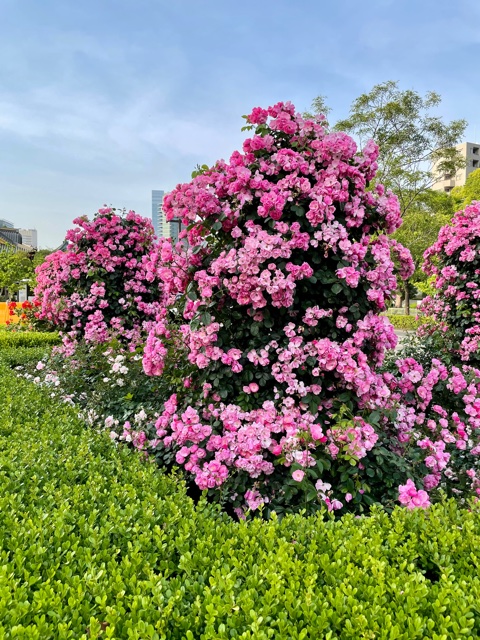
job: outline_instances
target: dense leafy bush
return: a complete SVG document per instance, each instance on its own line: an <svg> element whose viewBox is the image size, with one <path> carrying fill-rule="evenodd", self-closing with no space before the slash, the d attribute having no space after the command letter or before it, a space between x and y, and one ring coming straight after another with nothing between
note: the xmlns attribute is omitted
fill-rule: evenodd
<svg viewBox="0 0 480 640"><path fill-rule="evenodd" d="M16 332L6 331L0 331L0 348L7 347L33 347L51 345L58 345L60 342L59 334L55 333L32 332L26 331Z"/></svg>
<svg viewBox="0 0 480 640"><path fill-rule="evenodd" d="M0 345L0 361L4 364L11 368L30 366L32 368L40 361L44 361L49 358L51 351L51 346L38 346L24 347Z"/></svg>
<svg viewBox="0 0 480 640"><path fill-rule="evenodd" d="M391 323L395 329L412 331L417 329L422 322L412 315L409 316L405 315L389 315L388 318Z"/></svg>
<svg viewBox="0 0 480 640"><path fill-rule="evenodd" d="M177 478L166 478L144 459L122 447L114 448L106 437L84 427L71 408L52 402L48 393L0 369L0 559L0 637L32 640L106 638L138 640L304 639L333 638L352 639L372 637L405 639L479 638L480 560L480 512L476 506L463 511L453 502L433 506L427 512L396 509L390 517L378 509L369 517L322 521L322 515L235 523L221 516L203 503L195 509Z"/></svg>
<svg viewBox="0 0 480 640"><path fill-rule="evenodd" d="M35 290L35 303L40 305L36 314L39 319L51 322L62 331L65 354L73 353L78 340L93 344L109 342L113 337L133 349L141 343L149 326L165 309L166 298L171 294L175 284L172 274L174 264L167 273L168 283L163 281L164 272L160 266L172 259L172 247L168 240L156 241L151 221L136 214L132 210L123 216L111 208L102 208L90 222L86 216L73 220L77 227L68 231L66 238L69 242L65 251L58 251L47 256L45 262L37 268L37 286ZM180 255L176 254L178 260L182 259Z"/></svg>
<svg viewBox="0 0 480 640"><path fill-rule="evenodd" d="M181 386L183 381L182 362L178 363L176 356L178 352L173 349L168 359L168 364L164 377L147 377L143 371L141 350L131 351L124 349L120 343L113 341L106 345L94 345L81 342L76 346L75 355L65 358L63 352L56 350L52 353L43 354L33 365L25 367L23 375L27 378L46 385L51 389L52 395L76 407L79 413L89 424L109 430L128 424L139 424L145 422L146 414L154 415L155 409L171 391L172 385ZM141 438L135 440L136 445L141 446Z"/></svg>
<svg viewBox="0 0 480 640"><path fill-rule="evenodd" d="M397 361L406 358L413 358L423 366L428 367L431 363L432 359L438 357L439 351L436 346L432 341L427 341L416 332L407 332L399 341L395 350L387 352L382 368L386 371L397 373L398 371Z"/></svg>

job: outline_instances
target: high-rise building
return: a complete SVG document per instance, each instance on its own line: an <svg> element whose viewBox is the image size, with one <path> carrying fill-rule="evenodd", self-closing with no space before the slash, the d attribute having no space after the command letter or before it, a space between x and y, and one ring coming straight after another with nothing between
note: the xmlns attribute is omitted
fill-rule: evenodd
<svg viewBox="0 0 480 640"><path fill-rule="evenodd" d="M178 218L171 221L166 220L163 210L163 206L164 190L152 190L152 221L156 235L159 237L171 238L174 242L178 241L179 234L182 227L181 222Z"/></svg>
<svg viewBox="0 0 480 640"><path fill-rule="evenodd" d="M18 229L22 237L22 242L24 245L28 245L37 249L38 247L38 238L36 229Z"/></svg>
<svg viewBox="0 0 480 640"><path fill-rule="evenodd" d="M457 174L445 174L438 177L437 181L433 184L432 189L449 193L455 187L464 185L469 174L480 168L480 143L464 142L456 147L462 157L466 162L466 166L455 173ZM435 165L432 170L435 174Z"/></svg>
<svg viewBox="0 0 480 640"><path fill-rule="evenodd" d="M162 190L152 190L152 222L154 227L155 233L157 237L163 237L164 235L164 216L162 207L163 203L164 191Z"/></svg>

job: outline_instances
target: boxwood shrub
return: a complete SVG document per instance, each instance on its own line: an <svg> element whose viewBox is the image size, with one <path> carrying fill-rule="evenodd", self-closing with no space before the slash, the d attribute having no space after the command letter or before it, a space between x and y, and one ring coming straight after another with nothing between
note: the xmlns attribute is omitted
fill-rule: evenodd
<svg viewBox="0 0 480 640"><path fill-rule="evenodd" d="M48 393L0 366L0 639L74 639L107 638L141 640L249 639L253 640L341 638L415 639L479 638L480 634L480 510L474 505L462 510L453 501L439 504L426 511L397 509L391 516L377 509L370 517L333 519L297 515L268 521L233 522L203 501L194 506L177 477L167 477L139 453L111 443L108 436L85 428L72 407L53 402Z"/></svg>
<svg viewBox="0 0 480 640"><path fill-rule="evenodd" d="M413 331L417 329L420 325L421 321L416 319L415 315L390 315L389 313L388 318L391 323L396 329L403 330L409 330Z"/></svg>
<svg viewBox="0 0 480 640"><path fill-rule="evenodd" d="M3 363L12 368L28 365L35 364L41 360L47 358L51 350L51 346L46 346L22 348L2 345L0 348L0 362Z"/></svg>
<svg viewBox="0 0 480 640"><path fill-rule="evenodd" d="M34 347L59 344L61 341L58 333L47 333L31 331L0 331L0 350L4 347Z"/></svg>

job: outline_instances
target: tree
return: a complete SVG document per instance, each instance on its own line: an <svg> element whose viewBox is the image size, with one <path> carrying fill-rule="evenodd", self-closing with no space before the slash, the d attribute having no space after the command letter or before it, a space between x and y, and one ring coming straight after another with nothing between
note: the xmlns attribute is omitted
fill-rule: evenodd
<svg viewBox="0 0 480 640"><path fill-rule="evenodd" d="M35 252L33 258L33 267L35 268L40 265L44 262L47 256L55 251L55 249L40 249Z"/></svg>
<svg viewBox="0 0 480 640"><path fill-rule="evenodd" d="M467 124L465 120L456 120L446 123L432 112L442 102L438 93L428 92L424 97L412 90L400 90L397 82L389 81L374 86L370 92L362 95L353 102L349 117L336 123L332 129L353 134L363 148L371 138L379 145L380 151L376 180L395 193L399 200L402 216L420 206L423 194L430 188L440 175L454 173L466 164L455 146L461 141ZM408 280L404 284L406 313L409 313ZM325 102L321 95L319 105ZM314 100L312 107L317 107Z"/></svg>
<svg viewBox="0 0 480 640"><path fill-rule="evenodd" d="M327 97L323 95L318 95L312 102L311 109L312 107L312 112L304 112L302 116L306 119L312 119L319 115L323 116L322 123L323 128L329 128L328 117L332 110L327 103Z"/></svg>
<svg viewBox="0 0 480 640"><path fill-rule="evenodd" d="M410 250L415 266L415 271L410 280L414 282L423 282L428 278L422 269L423 255L427 248L434 244L442 227L448 224L454 214L454 203L449 194L437 191L428 190L419 195L415 203L404 213L402 226L392 236Z"/></svg>
<svg viewBox="0 0 480 640"><path fill-rule="evenodd" d="M456 187L452 190L451 195L455 205L456 210L462 209L473 202L475 200L480 200L480 168L470 173L468 177L467 177L465 185L461 187Z"/></svg>
<svg viewBox="0 0 480 640"><path fill-rule="evenodd" d="M21 252L5 252L0 254L0 288L4 289L9 297L13 295L24 286L26 280L30 282L34 275L34 266L32 260L32 254Z"/></svg>

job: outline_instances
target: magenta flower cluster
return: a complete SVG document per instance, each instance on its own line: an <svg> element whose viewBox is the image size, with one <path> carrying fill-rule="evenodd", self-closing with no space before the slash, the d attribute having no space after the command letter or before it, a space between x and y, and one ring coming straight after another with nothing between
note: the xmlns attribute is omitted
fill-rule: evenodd
<svg viewBox="0 0 480 640"><path fill-rule="evenodd" d="M287 482L321 482L322 469L334 463L355 472L340 496L314 490L315 496L337 510L352 499L369 493L367 478L362 476L362 461L377 444L380 426L373 410L385 406L391 392L379 369L386 351L397 344L393 328L381 313L398 285L392 252L400 264L400 275L407 278L414 271L410 252L386 237L401 225L398 200L380 185L367 189L377 169L378 148L370 142L360 154L354 141L344 133L327 133L320 120L305 120L290 103L280 103L268 109L254 109L246 121L254 133L228 161L220 161L165 197L164 209L168 219L180 218L186 227L190 254L187 286L181 309L184 321L180 331L190 369L183 388L168 399L156 422L154 440L157 459L172 457L192 476L200 489L222 488L222 495L239 510L266 502L277 507L288 500ZM164 339L170 331L161 318L148 337L144 360L145 371L153 376L162 372L165 354Z"/></svg>
<svg viewBox="0 0 480 640"><path fill-rule="evenodd" d="M480 495L480 369L477 362L480 343L480 263L476 246L480 235L480 203L474 203L442 230L437 243L425 253L427 273L436 276L437 295L423 304L452 346L449 365L438 358L420 362L404 356L384 371L385 353L396 346L396 335L383 312L397 287L397 277L408 279L415 269L409 251L387 236L402 224L397 198L378 184L371 186L377 167L378 148L370 141L361 153L347 134L326 132L321 119L305 119L287 102L265 109L257 108L246 118L251 137L229 159L197 173L191 182L179 185L163 200L167 219L180 219L185 227L179 243L155 239L150 222L131 212L123 216L108 207L100 210L92 220L77 218L65 251L52 254L38 270L38 315L62 329L65 355L73 354L80 340L90 345L112 342L104 353L111 368L104 381L128 390L129 365L141 355L125 353L143 347L142 369L147 376L161 376L163 405L143 409L123 423L110 415L103 420L115 439L126 441L168 468L177 464L191 481L243 518L248 510L316 510L364 512L374 502L426 508L443 492L463 499ZM48 372L44 382L53 386L61 384L58 375Z"/></svg>
<svg viewBox="0 0 480 640"><path fill-rule="evenodd" d="M432 317L437 322L437 328L448 334L453 342L453 347L463 362L479 362L480 344L480 253L478 247L480 235L480 202L474 202L463 211L456 212L450 224L441 229L436 243L424 253L425 260L424 269L427 274L435 276L434 285L437 293L432 297L426 298L422 303L421 312Z"/></svg>
<svg viewBox="0 0 480 640"><path fill-rule="evenodd" d="M386 379L392 392L389 402L395 409L393 424L398 453L416 463L418 477L427 492L440 488L453 495L465 497L471 495L480 496L480 490L476 481L480 460L480 370L468 365L448 366L435 357L428 367L424 367L412 357L397 360L397 375L386 374Z"/></svg>
<svg viewBox="0 0 480 640"><path fill-rule="evenodd" d="M175 261L183 259L179 253L173 255L170 241L156 241L151 222L132 211L120 216L114 209L105 207L99 210L91 222L86 216L73 220L77 226L66 233L67 247L48 256L43 264L37 268L37 284L34 297L39 305L37 315L59 327L62 333L65 353L72 354L79 339L91 344L103 343L115 338L132 350L144 342L146 333L158 317L165 314L165 307L177 288L185 285L176 278Z"/></svg>

